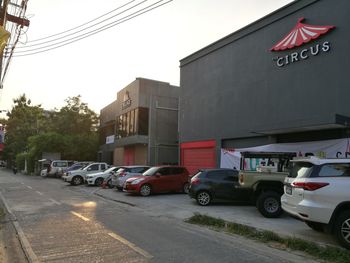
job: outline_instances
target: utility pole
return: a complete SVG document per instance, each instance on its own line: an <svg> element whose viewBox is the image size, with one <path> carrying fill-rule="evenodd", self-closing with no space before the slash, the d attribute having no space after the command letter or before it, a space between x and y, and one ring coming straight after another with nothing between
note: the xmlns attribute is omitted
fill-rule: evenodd
<svg viewBox="0 0 350 263"><path fill-rule="evenodd" d="M2 4L0 18L0 26L2 26L5 30L6 26L6 19L7 9L9 1L10 0L2 0ZM0 68L0 89L4 88L3 87L2 79L3 61L4 52L2 51L1 51Z"/></svg>
<svg viewBox="0 0 350 263"><path fill-rule="evenodd" d="M0 10L0 27L2 27L2 30L6 32L6 25L7 21L20 25L21 27L26 26L28 27L30 21L24 18L15 16L7 13L8 5L11 4L10 0L0 0L1 5ZM9 62L9 61L11 59L12 51L9 58L8 59L7 64L5 68L5 72L3 73L4 54L3 50L5 46L8 41L8 38L2 42L2 50L0 50L0 89L4 88L3 87L3 82L4 76L6 73ZM23 9L26 5L28 0L22 0L22 2L21 6L15 6L20 7ZM7 34L11 34L8 31Z"/></svg>
<svg viewBox="0 0 350 263"><path fill-rule="evenodd" d="M0 18L0 26L3 26L5 29L6 23L6 19L7 9L9 1L10 0L2 0L2 8Z"/></svg>

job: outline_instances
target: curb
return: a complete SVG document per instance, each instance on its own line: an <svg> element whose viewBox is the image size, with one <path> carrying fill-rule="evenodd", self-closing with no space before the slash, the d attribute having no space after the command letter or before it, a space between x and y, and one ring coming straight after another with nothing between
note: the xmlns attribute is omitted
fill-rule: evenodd
<svg viewBox="0 0 350 263"><path fill-rule="evenodd" d="M11 210L8 205L6 200L0 190L0 198L5 207L6 211L7 211L11 218L10 220L14 227L17 234L23 251L29 263L40 263L40 262L33 250L22 229L19 224L15 215Z"/></svg>

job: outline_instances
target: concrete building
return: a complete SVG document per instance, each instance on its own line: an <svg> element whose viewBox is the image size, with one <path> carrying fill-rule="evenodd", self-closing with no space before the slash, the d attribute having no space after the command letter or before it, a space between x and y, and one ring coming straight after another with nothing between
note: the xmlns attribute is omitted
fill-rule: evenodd
<svg viewBox="0 0 350 263"><path fill-rule="evenodd" d="M117 93L117 99L109 105L102 109L100 113L100 145L99 160L116 165L122 165L145 164L149 165L164 164L178 164L178 109L180 88L165 82L158 81L141 78L135 78L137 79Z"/></svg>
<svg viewBox="0 0 350 263"><path fill-rule="evenodd" d="M219 166L221 149L250 147L275 143L289 143L342 138L349 137L350 111L349 101L350 97L349 79L350 57L350 2L346 0L302 0L295 1L247 26L190 55L180 61L181 75L180 115L179 120L181 163L193 171L197 168Z"/></svg>

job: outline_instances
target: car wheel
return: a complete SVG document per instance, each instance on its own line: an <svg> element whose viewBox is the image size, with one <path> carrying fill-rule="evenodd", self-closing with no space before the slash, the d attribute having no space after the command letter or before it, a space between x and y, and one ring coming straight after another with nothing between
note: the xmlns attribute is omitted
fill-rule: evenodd
<svg viewBox="0 0 350 263"><path fill-rule="evenodd" d="M149 196L151 193L151 186L147 184L145 184L141 186L140 191L140 195L143 196Z"/></svg>
<svg viewBox="0 0 350 263"><path fill-rule="evenodd" d="M97 186L101 186L103 182L103 178L97 178L95 181L95 185Z"/></svg>
<svg viewBox="0 0 350 263"><path fill-rule="evenodd" d="M305 221L306 225L307 225L312 229L318 232L324 232L324 224L316 222Z"/></svg>
<svg viewBox="0 0 350 263"><path fill-rule="evenodd" d="M198 204L202 206L206 206L210 204L211 200L211 196L208 192L204 191L199 192L196 196L196 200Z"/></svg>
<svg viewBox="0 0 350 263"><path fill-rule="evenodd" d="M111 180L108 180L107 183L108 187L112 189L113 187L114 189L114 187Z"/></svg>
<svg viewBox="0 0 350 263"><path fill-rule="evenodd" d="M116 187L118 191L122 191L124 189L122 187L116 186Z"/></svg>
<svg viewBox="0 0 350 263"><path fill-rule="evenodd" d="M189 188L190 184L189 183L185 183L183 186L183 193L188 194L189 192Z"/></svg>
<svg viewBox="0 0 350 263"><path fill-rule="evenodd" d="M269 191L261 193L257 200L257 208L260 213L265 217L270 218L275 218L279 217L282 213L283 211L281 207L281 203L280 201L281 195L276 192L272 191Z"/></svg>
<svg viewBox="0 0 350 263"><path fill-rule="evenodd" d="M79 185L83 183L83 178L80 176L76 176L72 178L72 185Z"/></svg>
<svg viewBox="0 0 350 263"><path fill-rule="evenodd" d="M335 231L335 235L337 239L341 245L348 249L350 249L350 209L349 211L345 211L340 214L336 220L334 229Z"/></svg>

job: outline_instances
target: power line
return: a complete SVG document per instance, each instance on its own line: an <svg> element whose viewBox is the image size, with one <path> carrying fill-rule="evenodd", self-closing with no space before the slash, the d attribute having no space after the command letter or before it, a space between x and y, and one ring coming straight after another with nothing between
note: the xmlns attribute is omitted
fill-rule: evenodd
<svg viewBox="0 0 350 263"><path fill-rule="evenodd" d="M99 19L112 13L136 1L137 0L132 0L128 2L127 3L116 8L89 21L75 27L58 33L52 35L37 39L28 41L27 43L37 42L43 40L47 39L60 35L70 32L76 29L80 28L93 22L98 20ZM145 0L147 1L149 0ZM145 2L144 0L143 2Z"/></svg>
<svg viewBox="0 0 350 263"><path fill-rule="evenodd" d="M163 3L160 3L164 1L165 0L161 0L159 1L139 10L122 18L110 23L103 26L99 28L72 38L52 44L47 46L29 50L23 51L16 51L14 55L14 57L20 57L32 55L45 52L59 48L73 43L91 36L106 30L110 28L120 24L128 21L136 17L153 10L160 7L173 1L174 0L169 0ZM32 52L34 53L24 54L18 54L20 53L24 53L27 52Z"/></svg>
<svg viewBox="0 0 350 263"><path fill-rule="evenodd" d="M49 43L57 41L62 39L76 34L82 32L109 20L132 9L148 1L149 0L143 0L143 1L123 11L104 20L94 24L91 26L69 34L59 38L57 38L47 41L44 42L31 45L26 45L21 47L17 47L17 49L21 48L25 48L43 45ZM46 39L55 36L62 34L64 33L62 32L63 33L59 33L46 38ZM88 24L92 21L94 21L99 18L96 18L96 19L86 23L84 25ZM82 25L80 26L73 28L76 29L82 27ZM65 31L66 33L71 31L74 29L70 29L70 30ZM33 42L32 40L31 42Z"/></svg>
<svg viewBox="0 0 350 263"><path fill-rule="evenodd" d="M6 62L5 68L2 75L0 80L1 86L2 87L5 78L11 61L12 55L13 57L13 52L17 43L18 43L20 36L20 29L23 28L23 25L17 24L16 28L16 32L18 29L18 32L17 37L15 33L12 38L14 42L14 43L12 46L11 51L9 56L3 55L2 62ZM18 14L18 17L24 17L27 8L27 4L28 0L22 0L22 6ZM14 27L12 27L12 31L13 30ZM14 32L11 32L11 33L12 34Z"/></svg>

